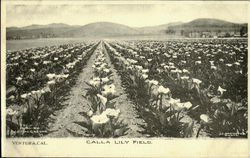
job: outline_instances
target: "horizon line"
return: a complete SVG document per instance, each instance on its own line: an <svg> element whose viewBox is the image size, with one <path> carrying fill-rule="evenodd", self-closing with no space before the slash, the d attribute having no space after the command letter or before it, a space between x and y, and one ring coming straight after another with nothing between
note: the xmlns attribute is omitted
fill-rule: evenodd
<svg viewBox="0 0 250 158"><path fill-rule="evenodd" d="M52 24L63 24L71 26L83 26L96 23L111 23L123 25L128 26L132 28L136 28L151 27L163 25L166 25L172 23L187 23L191 22L195 20L202 19L208 19L219 20L232 23L239 24L248 24L248 21L246 22L241 23L233 22L221 19L213 18L198 18L194 19L190 21L186 22L180 21L175 21L162 24L159 24L147 26L137 26L135 27L124 24L114 22L106 21L98 21L85 24L81 25L82 24L77 24L71 25L67 23L59 22L54 22L46 24L33 24L22 26L6 26L6 28L17 27L17 28L21 28L30 26L35 25L39 25L44 26Z"/></svg>

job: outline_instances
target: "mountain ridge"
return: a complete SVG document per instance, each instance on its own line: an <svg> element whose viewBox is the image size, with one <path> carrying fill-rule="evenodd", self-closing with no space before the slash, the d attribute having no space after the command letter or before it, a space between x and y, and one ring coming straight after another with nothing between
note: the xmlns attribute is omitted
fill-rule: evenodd
<svg viewBox="0 0 250 158"><path fill-rule="evenodd" d="M224 20L204 18L199 19L195 19L189 22L184 23L182 22L176 22L153 26L137 27L132 27L122 24L115 23L111 22L106 22L106 21L90 23L85 25L70 25L62 23L53 23L45 25L39 25L35 24L23 27L17 28L19 27L7 27L6 30L7 35L7 39L20 38L20 39L29 38L42 38L65 37L110 37L114 36L143 35L168 34L168 32L177 32L182 30L189 31L215 31L222 30L230 31L234 30L239 31L243 26L247 26L247 22L243 24L230 22Z"/></svg>
<svg viewBox="0 0 250 158"><path fill-rule="evenodd" d="M178 25L172 26L169 27L168 30L176 31L180 31L182 30L187 32L190 31L197 32L201 31L216 32L224 32L224 31L228 32L235 31L235 32L239 32L242 27L244 27L246 28L248 24L246 23L237 23L229 22L224 20L207 18L198 18L200 19L196 19L189 22Z"/></svg>
<svg viewBox="0 0 250 158"><path fill-rule="evenodd" d="M176 22L172 22L164 24L150 26L134 27L128 26L128 27L141 29L146 28L156 27L163 26L173 25L189 23L193 23L199 21L203 21L207 20L212 21L218 21L226 23L239 24L247 24L247 22L243 23L240 23L232 22L224 20L212 18L198 18L193 20L192 20L188 22L182 22L180 21ZM71 25L64 23L57 23L41 24L33 24L21 27L13 26L6 27L7 29L11 28L24 29L30 29L31 27L38 26L41 28L47 28L49 26L58 25L58 27L63 26L75 26L79 27L91 24L100 23L110 23L115 24L124 25L126 24L121 24L112 22L104 21L99 21L101 22L96 22L90 23L83 25Z"/></svg>

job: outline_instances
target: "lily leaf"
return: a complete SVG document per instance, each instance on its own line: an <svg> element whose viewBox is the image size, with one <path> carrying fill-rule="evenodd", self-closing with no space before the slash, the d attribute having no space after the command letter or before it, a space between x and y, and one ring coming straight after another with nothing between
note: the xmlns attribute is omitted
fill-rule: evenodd
<svg viewBox="0 0 250 158"><path fill-rule="evenodd" d="M6 124L11 130L16 131L20 129L20 126L19 125L8 120L7 119Z"/></svg>

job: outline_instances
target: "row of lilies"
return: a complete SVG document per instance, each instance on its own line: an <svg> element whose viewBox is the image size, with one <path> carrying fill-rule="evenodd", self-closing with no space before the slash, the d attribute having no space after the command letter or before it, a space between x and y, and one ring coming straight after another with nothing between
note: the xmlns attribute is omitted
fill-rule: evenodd
<svg viewBox="0 0 250 158"><path fill-rule="evenodd" d="M121 119L119 119L120 113L120 109L115 108L116 101L114 99L118 97L112 76L113 72L111 71L110 66L107 62L106 59L102 43L101 42L96 50L96 56L93 66L92 64L93 74L94 74L91 79L87 82L88 88L86 88L86 93L83 97L90 103L88 112L84 113L86 120L84 127L88 129L87 134L90 137L105 137L103 138L112 137L117 137L125 135L127 130L127 125L123 124Z"/></svg>

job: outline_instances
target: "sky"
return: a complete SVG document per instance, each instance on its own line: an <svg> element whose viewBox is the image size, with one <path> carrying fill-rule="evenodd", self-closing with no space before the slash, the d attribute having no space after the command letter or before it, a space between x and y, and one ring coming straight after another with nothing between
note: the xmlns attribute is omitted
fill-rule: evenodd
<svg viewBox="0 0 250 158"><path fill-rule="evenodd" d="M244 23L248 22L248 5L244 2L240 2L236 4L215 3L217 4L208 3L194 4L176 3L154 4L106 4L84 5L46 5L7 5L6 10L6 27L15 26L20 27L35 24L63 23L71 25L84 25L89 23L105 21L128 25L128 26L135 27L151 26L175 22L188 22L198 18L214 18L239 23Z"/></svg>

